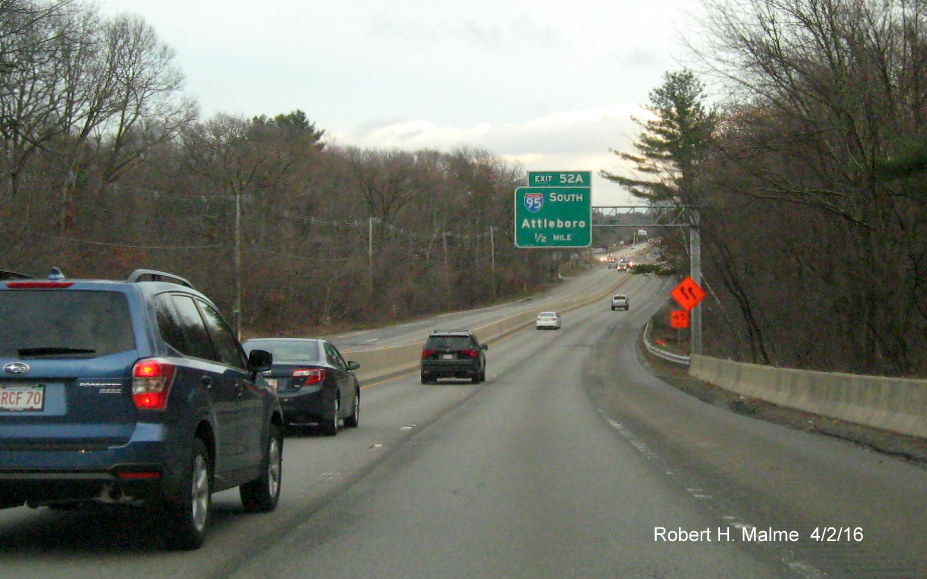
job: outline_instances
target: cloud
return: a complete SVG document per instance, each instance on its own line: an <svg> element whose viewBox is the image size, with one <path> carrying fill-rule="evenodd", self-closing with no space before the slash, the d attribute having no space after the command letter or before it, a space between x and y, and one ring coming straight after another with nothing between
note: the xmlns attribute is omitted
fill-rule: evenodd
<svg viewBox="0 0 927 579"><path fill-rule="evenodd" d="M333 141L363 148L431 149L450 151L461 146L479 147L511 162L520 164L527 170L590 170L596 177L593 184L594 202L598 204L630 204L630 198L615 185L597 176L599 171L622 172L628 169L611 150L628 150L639 129L631 118L646 114L637 104L614 103L554 113L516 123L493 124L485 121L466 127L439 124L426 120L385 119L381 123L369 122L359 129L332 133Z"/></svg>

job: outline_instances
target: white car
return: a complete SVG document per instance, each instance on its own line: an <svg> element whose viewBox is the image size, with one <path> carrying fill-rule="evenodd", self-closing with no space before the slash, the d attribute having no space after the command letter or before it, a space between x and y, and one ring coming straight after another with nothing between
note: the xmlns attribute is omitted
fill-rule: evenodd
<svg viewBox="0 0 927 579"><path fill-rule="evenodd" d="M536 324L536 329L561 329L561 318L557 312L540 312L537 317Z"/></svg>

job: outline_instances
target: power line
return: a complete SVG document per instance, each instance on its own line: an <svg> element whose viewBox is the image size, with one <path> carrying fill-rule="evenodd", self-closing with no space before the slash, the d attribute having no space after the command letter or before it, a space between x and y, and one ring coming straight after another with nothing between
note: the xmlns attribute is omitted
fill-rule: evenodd
<svg viewBox="0 0 927 579"><path fill-rule="evenodd" d="M193 246L183 246L179 245L171 246L166 246L135 244L120 242L109 242L89 240L63 236L38 233L39 232L25 232L29 235L31 235L63 241L99 246L118 247L134 249L165 250L183 250L206 249L224 247L227 245L222 243Z"/></svg>

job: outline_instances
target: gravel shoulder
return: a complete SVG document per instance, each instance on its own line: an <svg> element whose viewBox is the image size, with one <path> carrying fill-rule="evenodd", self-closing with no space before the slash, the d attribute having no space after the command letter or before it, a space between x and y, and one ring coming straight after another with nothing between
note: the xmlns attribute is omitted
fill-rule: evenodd
<svg viewBox="0 0 927 579"><path fill-rule="evenodd" d="M687 367L666 361L649 353L639 340L638 357L647 369L654 375L685 392L707 403L744 415L804 431L838 438L927 468L927 440L820 416L810 413L780 406L734 393L690 376Z"/></svg>

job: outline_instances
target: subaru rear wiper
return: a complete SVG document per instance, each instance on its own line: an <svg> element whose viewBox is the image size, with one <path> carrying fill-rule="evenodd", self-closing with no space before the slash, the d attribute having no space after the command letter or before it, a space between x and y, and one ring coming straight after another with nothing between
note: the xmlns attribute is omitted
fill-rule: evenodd
<svg viewBox="0 0 927 579"><path fill-rule="evenodd" d="M79 348L54 346L56 347L40 347L22 348L17 350L19 356L40 356L63 355L74 354L78 355L83 354L91 354L97 351L93 349Z"/></svg>

